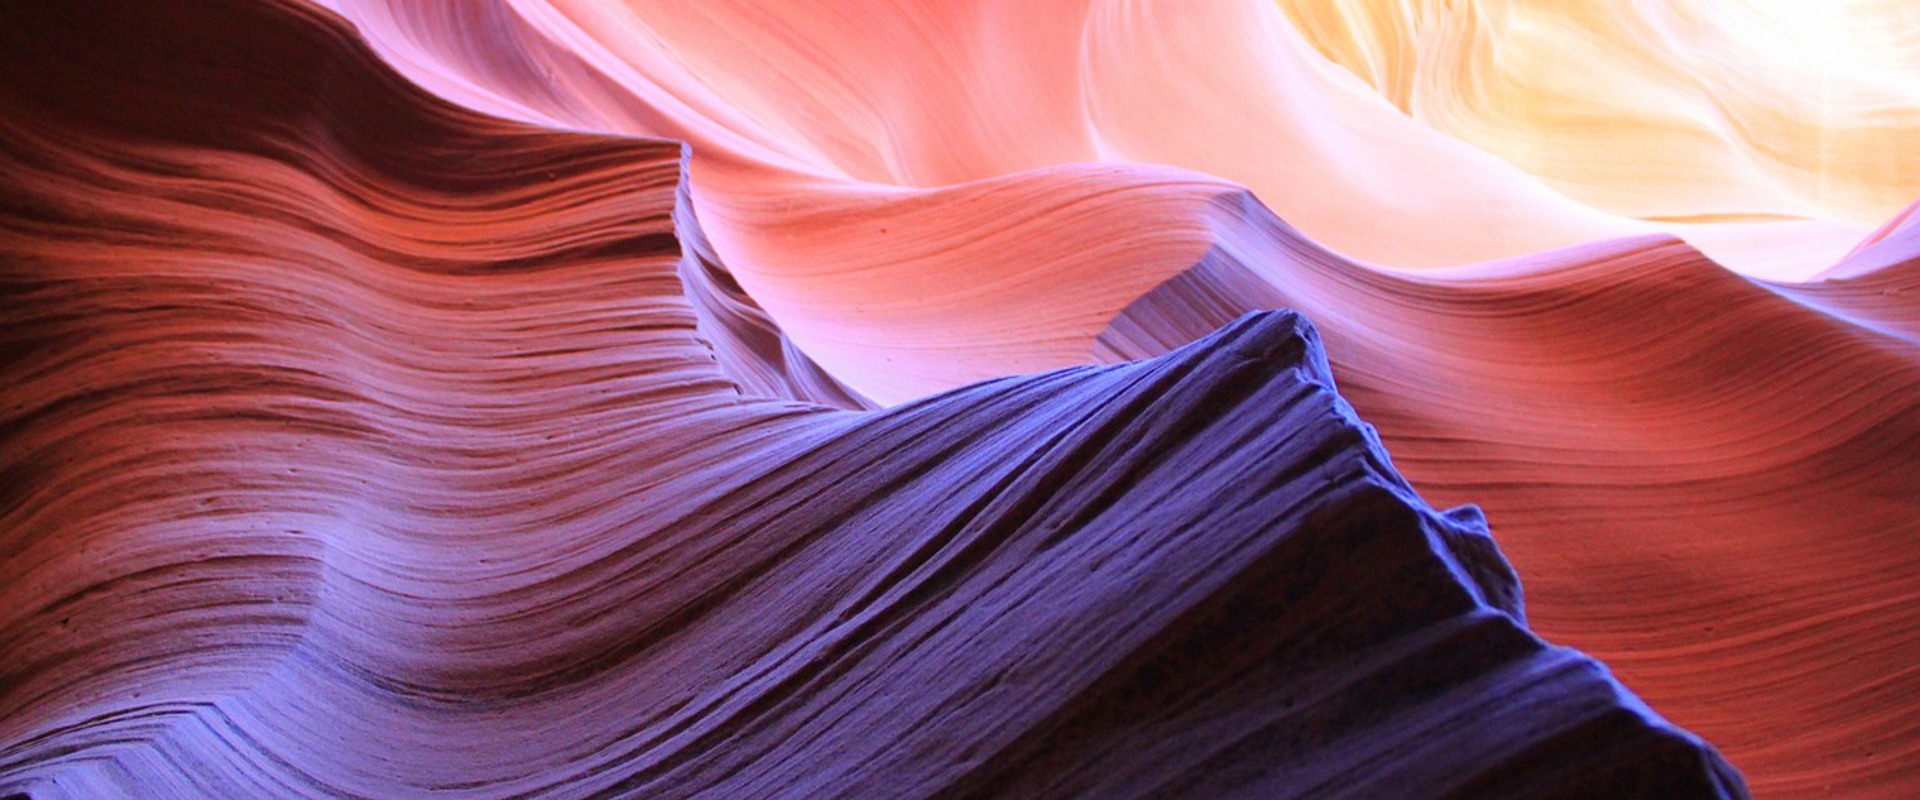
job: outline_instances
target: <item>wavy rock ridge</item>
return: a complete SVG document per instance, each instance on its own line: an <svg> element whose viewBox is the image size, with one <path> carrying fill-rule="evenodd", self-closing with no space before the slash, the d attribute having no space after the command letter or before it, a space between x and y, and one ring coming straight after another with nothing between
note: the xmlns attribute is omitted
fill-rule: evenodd
<svg viewBox="0 0 1920 800"><path fill-rule="evenodd" d="M542 131L432 101L388 73L335 18L277 2L87 2L23 6L0 34L0 265L0 365L0 790L37 797L1140 796L1722 797L1743 794L1740 779L1709 747L1658 718L1587 657L1542 643L1524 628L1518 585L1475 510L1433 511L1395 473L1374 434L1337 395L1317 335L1296 315L1254 314L1151 361L990 381L882 412L852 412L742 396L739 383L789 386L793 397L840 391L804 356L773 356L777 328L741 326L758 308L714 269L690 210L678 143ZM730 379L698 330L741 341Z"/></svg>
<svg viewBox="0 0 1920 800"><path fill-rule="evenodd" d="M827 13L744 0L517 0L498 2L331 0L390 64L432 92L477 109L551 128L668 136L692 142L691 185L717 287L734 286L781 331L750 347L713 339L747 390L856 408L899 404L997 376L1167 352L1254 308L1294 307L1324 330L1340 384L1427 498L1484 507L1529 589L1530 620L1550 638L1598 655L1658 711L1721 747L1763 798L1920 797L1920 627L1914 620L1920 511L1919 387L1920 247L1912 212L1920 107L1913 80L1920 21L1901 0L1812 4L1782 0L1545 1L989 0L932 3L846 0Z"/></svg>
<svg viewBox="0 0 1920 800"><path fill-rule="evenodd" d="M1908 299L1920 290L1920 261L1908 259L1860 277L1801 286L1762 285L1729 273L1670 237L1602 243L1460 277L1379 274L1314 246L1253 203L1233 206L1249 231L1129 306L1097 341L1098 358L1118 362L1167 352L1252 309L1295 308L1322 322L1344 394L1377 426L1410 480L1438 502L1476 501L1493 510L1505 550L1527 579L1538 628L1554 639L1580 643L1713 742L1770 769L1768 790L1782 795L1901 796L1912 777L1900 767L1916 756L1913 655L1920 619L1911 603L1917 559L1911 544L1920 511L1920 361ZM1772 698L1770 713L1753 715L1746 705L1759 695Z"/></svg>

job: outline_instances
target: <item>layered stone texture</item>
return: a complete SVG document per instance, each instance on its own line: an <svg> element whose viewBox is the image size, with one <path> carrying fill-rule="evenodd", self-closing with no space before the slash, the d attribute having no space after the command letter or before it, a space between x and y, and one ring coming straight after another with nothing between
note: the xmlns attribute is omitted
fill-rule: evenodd
<svg viewBox="0 0 1920 800"><path fill-rule="evenodd" d="M714 272L688 201L682 144L544 130L450 107L397 80L335 19L298 5L252 2L81 2L23 8L0 51L4 248L0 457L0 791L47 797L1503 797L1739 797L1742 780L1710 747L1649 711L1589 657L1544 643L1526 629L1519 586L1476 509L1433 510L1396 473L1378 439L1336 392L1317 334L1292 313L1255 313L1157 359L989 381L876 412L743 394L700 330L751 339L756 305ZM795 386L816 367L797 357L763 384Z"/></svg>

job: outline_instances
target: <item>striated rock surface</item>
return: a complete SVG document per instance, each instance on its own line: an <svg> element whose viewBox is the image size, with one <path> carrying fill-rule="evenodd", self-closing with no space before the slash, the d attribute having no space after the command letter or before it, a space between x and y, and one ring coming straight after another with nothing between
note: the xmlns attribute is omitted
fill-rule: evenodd
<svg viewBox="0 0 1920 800"><path fill-rule="evenodd" d="M719 268L782 330L739 367L778 377L790 346L846 391L815 391L805 369L756 391L856 407L895 405L995 376L1167 352L1253 309L1296 308L1325 330L1341 385L1428 498L1484 506L1529 588L1533 622L1551 638L1599 655L1659 711L1722 747L1764 797L1910 798L1920 794L1920 632L1920 463L1920 269L1913 211L1920 116L1912 55L1920 34L1912 3L1674 0L1670 2L1109 0L836 3L832 13L732 0L517 0L497 3L331 0L396 68L442 97L541 126L673 136L692 142L691 193ZM1167 302L1196 283L1219 289L1205 302Z"/></svg>
<svg viewBox="0 0 1920 800"><path fill-rule="evenodd" d="M793 398L865 404L798 352L716 263L693 220L679 143L539 130L433 101L387 72L336 18L285 2L79 2L15 7L0 43L0 633L0 792L46 797L1735 797L1742 780L1712 749L1644 707L1593 660L1527 632L1518 584L1474 508L1434 511L1396 474L1378 440L1338 395L1316 334L1293 314L1252 314L1156 359L989 381L879 412L743 396L743 382Z"/></svg>
<svg viewBox="0 0 1920 800"><path fill-rule="evenodd" d="M1600 656L1657 705L1768 776L1762 794L1897 798L1908 792L1919 731L1912 713L1920 678L1909 666L1920 641L1920 608L1900 600L1920 589L1915 520L1920 520L1920 353L1912 298L1920 296L1920 263L1911 256L1860 276L1804 285L1759 284L1729 273L1670 237L1605 243L1438 276L1383 274L1321 250L1249 201L1231 211L1249 230L1128 307L1096 343L1097 358L1117 362L1169 351L1252 309L1295 308L1321 322L1344 394L1380 431L1410 481L1441 503L1471 497L1497 519L1502 547L1526 578L1539 629ZM1755 696L1773 702L1765 715L1749 712Z"/></svg>
<svg viewBox="0 0 1920 800"><path fill-rule="evenodd" d="M824 5L732 0L69 0L9 4L0 35L0 785L56 796L667 794L939 793L1446 792L1628 794L1635 775L1731 792L1732 774L1573 655L1528 643L1506 578L1469 517L1426 510L1327 391L1333 375L1424 498L1483 507L1526 586L1530 627L1603 660L1656 711L1725 751L1762 798L1920 796L1920 252L1915 194L1920 20L1906 2L1399 0L850 0ZM1404 607L1327 593L1298 614L1365 617L1324 654L1305 627L1189 642L1186 610L1271 603L1236 575L1295 572L1334 541L1466 576L1422 584L1341 562L1345 581L1431 599ZM1387 651L1423 665L1488 654L1405 693ZM1291 323L1247 312L1297 309L1327 337L1327 370ZM1187 649L1167 690L1111 688ZM1344 459L1376 464L1323 486L1286 477ZM1312 669L1257 677L1294 652Z"/></svg>

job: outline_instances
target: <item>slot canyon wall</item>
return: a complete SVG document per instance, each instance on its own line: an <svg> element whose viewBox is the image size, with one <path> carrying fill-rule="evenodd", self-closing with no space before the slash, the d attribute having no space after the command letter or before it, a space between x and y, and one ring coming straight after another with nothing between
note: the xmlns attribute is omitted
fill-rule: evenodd
<svg viewBox="0 0 1920 800"><path fill-rule="evenodd" d="M0 795L52 798L962 797L1905 798L1920 794L1920 84L1920 13L1905 2L1654 1L1095 0L787 3L705 0L30 0L7 6L0 58Z"/></svg>

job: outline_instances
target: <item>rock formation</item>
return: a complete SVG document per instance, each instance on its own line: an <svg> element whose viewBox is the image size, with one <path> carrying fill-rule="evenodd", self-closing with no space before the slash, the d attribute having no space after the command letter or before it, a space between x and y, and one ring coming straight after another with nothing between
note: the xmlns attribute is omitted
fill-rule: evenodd
<svg viewBox="0 0 1920 800"><path fill-rule="evenodd" d="M1920 790L1920 577L1920 227L1910 149L1920 118L1900 46L1920 24L1895 4L1860 4L1806 34L1853 42L1870 69L1820 65L1815 84L1733 85L1797 15L1753 0L1720 22L1709 4L1257 2L850 2L805 9L734 0L68 0L16 4L0 30L0 797L1740 797L1905 798ZM1591 133L1585 161L1538 138L1570 127ZM1587 76L1636 64L1616 85Z"/></svg>

